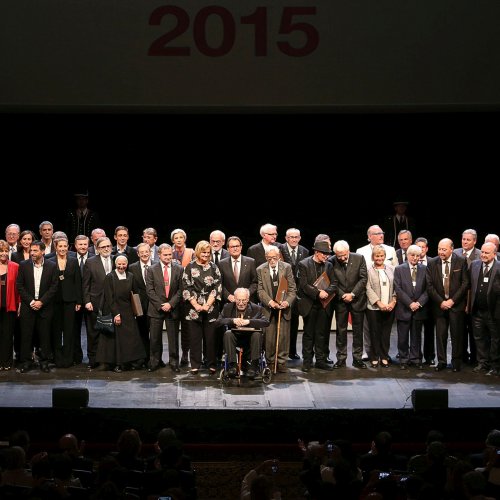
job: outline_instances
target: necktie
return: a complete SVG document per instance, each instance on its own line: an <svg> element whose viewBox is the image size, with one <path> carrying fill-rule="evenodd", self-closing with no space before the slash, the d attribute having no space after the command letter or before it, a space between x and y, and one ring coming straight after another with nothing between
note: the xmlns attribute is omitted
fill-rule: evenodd
<svg viewBox="0 0 500 500"><path fill-rule="evenodd" d="M80 256L80 271L81 275L83 275L84 263L84 257L82 256Z"/></svg>
<svg viewBox="0 0 500 500"><path fill-rule="evenodd" d="M449 261L445 261L445 269L444 284L444 288L445 298L448 299L450 290L449 289L449 276L450 272L449 265Z"/></svg>
<svg viewBox="0 0 500 500"><path fill-rule="evenodd" d="M238 283L239 278L238 261L236 261L238 260L234 261L234 268L233 270L234 274L235 282Z"/></svg>
<svg viewBox="0 0 500 500"><path fill-rule="evenodd" d="M404 251L402 251L402 259L404 263L406 260L406 252Z"/></svg>
<svg viewBox="0 0 500 500"><path fill-rule="evenodd" d="M416 282L416 276L417 272L416 270L416 266L413 266L412 269L411 276L412 282Z"/></svg>
<svg viewBox="0 0 500 500"><path fill-rule="evenodd" d="M484 271L483 274L486 275L488 274L489 270L489 266L487 263L484 267Z"/></svg>
<svg viewBox="0 0 500 500"><path fill-rule="evenodd" d="M144 280L146 283L148 272L148 267L150 267L146 264L145 266L144 264Z"/></svg>
<svg viewBox="0 0 500 500"><path fill-rule="evenodd" d="M164 278L165 294L167 299L168 299L170 287L169 280L168 271L168 267L166 266L164 266Z"/></svg>
<svg viewBox="0 0 500 500"><path fill-rule="evenodd" d="M292 249L291 257L291 261L294 266L296 263L296 250L294 249Z"/></svg>
<svg viewBox="0 0 500 500"><path fill-rule="evenodd" d="M276 268L273 268L273 272L272 277L273 282L276 282L277 278Z"/></svg>
<svg viewBox="0 0 500 500"><path fill-rule="evenodd" d="M214 260L215 264L218 264L219 262L219 252L215 251L217 252L214 252Z"/></svg>

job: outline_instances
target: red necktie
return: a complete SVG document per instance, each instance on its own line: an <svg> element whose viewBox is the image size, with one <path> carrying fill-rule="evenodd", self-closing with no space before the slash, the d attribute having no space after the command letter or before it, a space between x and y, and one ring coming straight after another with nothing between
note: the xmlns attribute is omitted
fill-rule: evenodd
<svg viewBox="0 0 500 500"><path fill-rule="evenodd" d="M169 281L168 271L168 267L166 266L164 266L164 281L166 298L168 299L170 286Z"/></svg>

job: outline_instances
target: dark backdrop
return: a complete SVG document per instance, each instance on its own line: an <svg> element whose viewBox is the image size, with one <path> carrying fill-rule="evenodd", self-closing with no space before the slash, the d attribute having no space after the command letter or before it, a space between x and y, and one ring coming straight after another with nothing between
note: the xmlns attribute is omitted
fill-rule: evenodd
<svg viewBox="0 0 500 500"><path fill-rule="evenodd" d="M13 201L3 204L0 231L10 222L19 222L22 228L35 229L40 221L47 219L54 221L56 229L64 229L65 212L72 206L74 192L89 188L90 207L99 211L105 229L111 233L116 225L125 224L131 229L131 243L138 243L143 227L157 227L161 241L169 241L170 231L176 227L185 228L191 247L215 228L242 236L246 247L259 240L258 229L265 222L277 223L281 242L288 226L302 229L304 245L310 247L316 233L326 232L334 239L346 238L354 248L366 243L366 228L392 212L392 201L404 197L410 202L409 213L417 219L417 234L429 237L433 255L439 237L450 236L459 246L461 230L469 227L477 228L481 242L487 232L498 232L496 201L496 113L455 113L284 114L79 114L30 114L0 115L4 139L4 199Z"/></svg>

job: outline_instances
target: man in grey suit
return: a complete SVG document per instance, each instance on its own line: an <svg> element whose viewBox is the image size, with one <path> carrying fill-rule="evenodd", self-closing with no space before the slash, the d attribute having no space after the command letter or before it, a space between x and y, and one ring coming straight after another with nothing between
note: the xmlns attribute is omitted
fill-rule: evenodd
<svg viewBox="0 0 500 500"><path fill-rule="evenodd" d="M394 288L397 296L396 313L398 337L398 348L400 367L403 371L410 365L416 366L418 369L422 369L421 348L423 322L427 317L427 309L428 295L426 289L426 266L418 262L423 249L416 245L410 245L406 251L407 260L402 264L396 267L394 271Z"/></svg>
<svg viewBox="0 0 500 500"><path fill-rule="evenodd" d="M179 351L178 347L179 341L179 306L181 298L183 267L171 261L173 253L171 245L161 244L158 249L159 261L150 268L146 280L146 289L149 300L149 304L147 313L150 319L150 358L148 371L153 372L161 366L163 348L162 337L163 323L166 322L169 354L169 364L173 372L179 372Z"/></svg>
<svg viewBox="0 0 500 500"><path fill-rule="evenodd" d="M158 237L156 229L150 227L143 230L142 239L143 237L143 243L147 243L150 247L151 255L151 263L155 263L159 262L158 251L158 247L156 244Z"/></svg>
<svg viewBox="0 0 500 500"><path fill-rule="evenodd" d="M287 373L286 363L288 359L291 307L296 298L296 287L291 265L279 260L280 252L278 247L270 246L265 252L267 262L257 268L258 286L257 290L260 302L264 308L264 315L269 319L270 324L265 333L265 343L266 359L269 365L274 367L277 337L279 332L279 337L277 357L278 361L277 371ZM281 297L277 297L280 281L284 278L287 282L287 291L283 293ZM278 333L278 321L281 325Z"/></svg>
<svg viewBox="0 0 500 500"><path fill-rule="evenodd" d="M472 322L477 353L478 365L472 370L476 372L483 372L490 375L500 375L500 332L494 316L497 299L496 291L493 286L500 271L500 266L496 258L496 246L492 243L484 243L481 248L481 258L472 262L469 270L471 285L469 308L472 318Z"/></svg>
<svg viewBox="0 0 500 500"><path fill-rule="evenodd" d="M45 245L42 241L34 241L30 247L31 260L25 260L20 263L16 284L21 298L20 317L21 339L21 360L22 364L19 369L19 373L25 373L31 369L32 340L34 331L38 331L40 346L40 366L42 371L49 372L49 361L52 357L52 351L50 335L51 322L53 314L53 300L58 288L58 273L57 266L54 262L44 259Z"/></svg>
<svg viewBox="0 0 500 500"><path fill-rule="evenodd" d="M338 287L337 295L334 299L334 304L337 332L336 342L337 358L334 369L345 368L347 355L347 330L349 313L352 320L352 344L353 366L362 369L366 369L366 364L362 361L363 345L363 323L367 300L366 295L367 269L364 257L356 253L351 253L348 243L343 240L336 241L333 248L335 256L332 262L333 266L333 275Z"/></svg>
<svg viewBox="0 0 500 500"><path fill-rule="evenodd" d="M466 258L468 269L470 270L472 262L480 259L481 255L481 251L475 247L477 240L477 232L473 229L466 229L462 234L462 248L453 250L455 254L460 256ZM473 331L473 322L470 310L466 310L462 359L465 364L469 363L475 365L477 361L475 338Z"/></svg>

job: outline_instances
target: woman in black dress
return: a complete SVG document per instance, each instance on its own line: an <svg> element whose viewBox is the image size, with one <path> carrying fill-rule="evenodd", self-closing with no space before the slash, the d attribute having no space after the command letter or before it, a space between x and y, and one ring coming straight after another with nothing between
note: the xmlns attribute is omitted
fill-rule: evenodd
<svg viewBox="0 0 500 500"><path fill-rule="evenodd" d="M114 372L131 369L137 369L142 366L146 356L136 320L131 305L131 292L137 292L134 287L133 275L126 271L128 264L127 256L119 255L115 260L115 269L106 276L104 284L104 297L103 314L111 313L114 318L115 334L100 334L96 358L97 362L107 364L110 368L114 365Z"/></svg>

